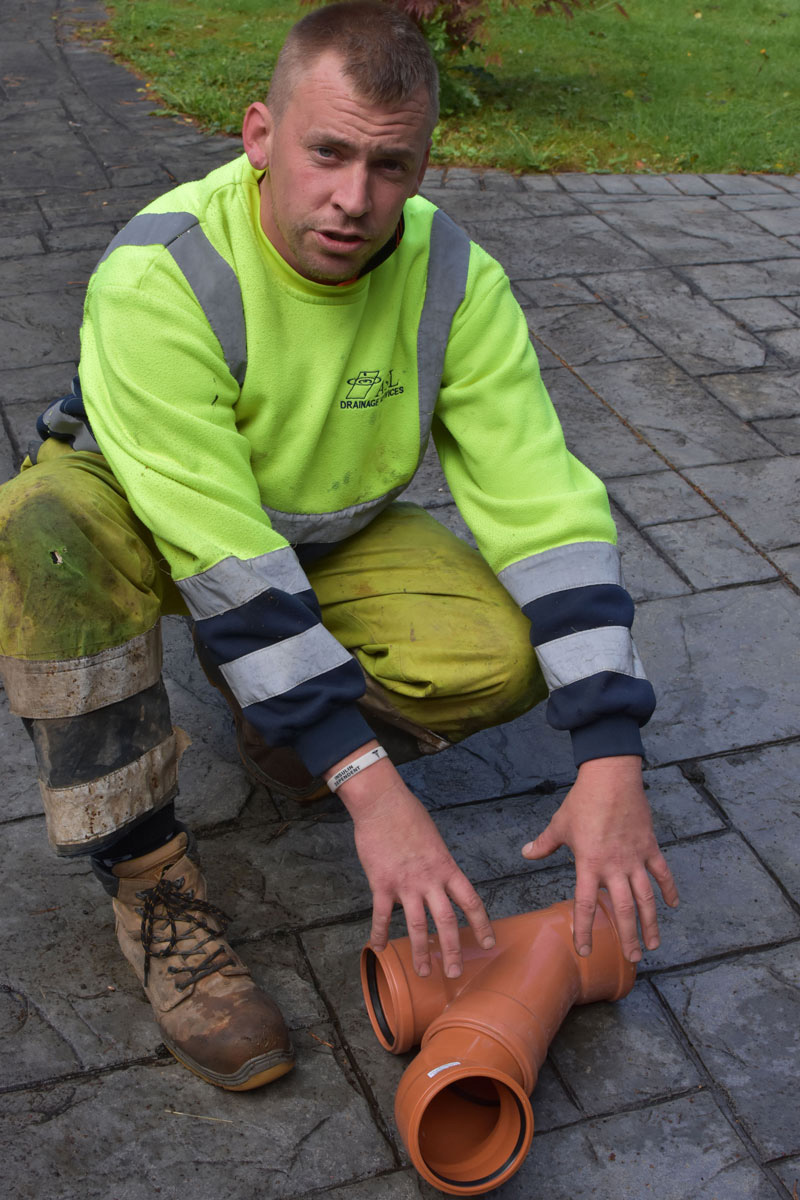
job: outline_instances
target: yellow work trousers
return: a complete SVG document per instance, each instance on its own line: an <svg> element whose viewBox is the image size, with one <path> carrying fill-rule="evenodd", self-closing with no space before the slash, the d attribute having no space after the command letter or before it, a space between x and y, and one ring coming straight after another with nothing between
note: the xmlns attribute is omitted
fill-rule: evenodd
<svg viewBox="0 0 800 1200"><path fill-rule="evenodd" d="M25 465L19 476L0 488L0 664L13 712L34 721L61 721L91 713L100 721L103 711L157 685L160 675L159 617L163 614L189 614L149 531L137 519L104 458L51 439L42 445L36 466ZM404 717L454 742L477 730L513 719L544 698L546 690L529 638L529 623L479 554L418 506L399 501L307 569L327 629L354 655ZM171 729L162 725L131 753L139 766L117 761L89 782L92 803L103 804L109 790L136 787L131 775L160 773L168 780L139 802L141 812L159 806L174 789L179 753ZM114 828L133 819L127 810L107 819ZM56 790L75 786L62 769Z"/></svg>

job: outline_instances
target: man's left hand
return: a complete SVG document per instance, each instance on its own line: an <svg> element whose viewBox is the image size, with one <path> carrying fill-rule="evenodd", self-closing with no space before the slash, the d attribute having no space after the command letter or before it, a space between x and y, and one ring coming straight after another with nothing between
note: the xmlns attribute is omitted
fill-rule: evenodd
<svg viewBox="0 0 800 1200"><path fill-rule="evenodd" d="M523 847L522 854L527 859L542 859L566 844L575 857L576 871L573 938L577 953L587 956L591 951L591 934L599 887L606 887L612 902L623 950L628 961L638 962L642 956L637 931L637 913L646 949L656 949L660 943L655 897L649 875L655 879L668 906L679 905L677 886L655 839L649 805L643 789L640 757L620 756L587 761L580 766L576 781L545 830L536 839Z"/></svg>

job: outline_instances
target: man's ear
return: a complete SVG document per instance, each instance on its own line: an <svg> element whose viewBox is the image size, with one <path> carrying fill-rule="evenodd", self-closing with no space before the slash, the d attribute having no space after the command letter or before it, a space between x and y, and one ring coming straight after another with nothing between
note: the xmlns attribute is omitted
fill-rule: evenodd
<svg viewBox="0 0 800 1200"><path fill-rule="evenodd" d="M271 140L274 124L269 110L263 102L255 102L248 107L243 120L242 135L243 145L249 161L255 170L265 170L269 163Z"/></svg>
<svg viewBox="0 0 800 1200"><path fill-rule="evenodd" d="M429 140L418 172L414 188L411 194L412 196L417 195L421 186L428 166L432 144L432 140Z"/></svg>

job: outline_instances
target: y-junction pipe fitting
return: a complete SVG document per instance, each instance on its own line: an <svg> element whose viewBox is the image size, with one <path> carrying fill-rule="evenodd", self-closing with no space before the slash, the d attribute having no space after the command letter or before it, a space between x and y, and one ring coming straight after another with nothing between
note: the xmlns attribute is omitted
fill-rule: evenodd
<svg viewBox="0 0 800 1200"><path fill-rule="evenodd" d="M437 938L430 938L432 972L423 980L414 973L409 938L392 941L380 954L365 946L361 958L362 989L373 1030L384 1048L398 1055L421 1043L421 1051L403 1074L394 1102L397 1126L416 1170L438 1190L453 1195L480 1195L501 1185L519 1169L531 1145L534 1122L529 1098L553 1037L573 1005L622 998L633 988L636 968L624 958L609 899L601 895L593 927L591 956L583 958L573 948L572 901L560 902L546 909L494 921L496 945L488 951L479 947L468 929L461 930L464 973L454 981L445 976Z"/></svg>

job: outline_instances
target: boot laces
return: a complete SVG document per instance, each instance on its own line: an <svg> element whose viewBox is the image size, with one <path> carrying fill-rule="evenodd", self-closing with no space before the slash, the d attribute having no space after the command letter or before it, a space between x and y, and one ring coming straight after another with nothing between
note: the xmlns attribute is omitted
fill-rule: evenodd
<svg viewBox="0 0 800 1200"><path fill-rule="evenodd" d="M191 964L186 960L197 957L209 943L219 942L232 919L215 905L195 897L193 889L183 890L184 878L173 881L162 876L156 885L135 895L142 901L141 941L145 952L144 985L148 983L151 958L166 958L174 956L185 960L185 966L168 966L167 971L173 975L186 975L184 979L174 981L179 992L226 966L235 964L224 942L208 949L201 961ZM179 942L192 941L187 949L179 949ZM188 926L183 932L179 932L178 923ZM205 932L206 936L196 940L200 930Z"/></svg>

